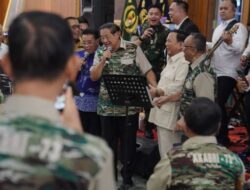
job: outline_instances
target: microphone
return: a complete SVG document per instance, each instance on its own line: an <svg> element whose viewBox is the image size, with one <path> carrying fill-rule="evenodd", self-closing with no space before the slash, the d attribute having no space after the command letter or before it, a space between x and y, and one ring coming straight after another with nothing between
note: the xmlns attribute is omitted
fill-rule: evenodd
<svg viewBox="0 0 250 190"><path fill-rule="evenodd" d="M84 54L85 55L81 58L85 61L86 61L88 57L90 54L90 53L85 51Z"/></svg>
<svg viewBox="0 0 250 190"><path fill-rule="evenodd" d="M111 52L112 52L112 47L110 46L108 46L107 50Z"/></svg>
<svg viewBox="0 0 250 190"><path fill-rule="evenodd" d="M90 53L85 51L84 54L84 55L81 59L80 65L81 63L81 69L84 69L86 63L85 63L87 59L90 54Z"/></svg>
<svg viewBox="0 0 250 190"><path fill-rule="evenodd" d="M112 47L111 46L107 46L107 48L105 45L104 51L108 51L112 52ZM106 58L106 62L108 62L110 59L111 58Z"/></svg>
<svg viewBox="0 0 250 190"><path fill-rule="evenodd" d="M104 49L104 51L110 51L111 52L112 51L112 47L110 46L105 46Z"/></svg>

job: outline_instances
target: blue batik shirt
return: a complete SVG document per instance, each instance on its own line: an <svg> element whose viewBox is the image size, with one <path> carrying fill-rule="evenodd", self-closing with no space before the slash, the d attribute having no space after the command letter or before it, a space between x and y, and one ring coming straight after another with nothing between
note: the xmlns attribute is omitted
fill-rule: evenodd
<svg viewBox="0 0 250 190"><path fill-rule="evenodd" d="M86 64L82 66L80 71L78 74L76 83L76 87L79 92L79 95L74 97L75 99L76 104L79 110L85 112L96 112L100 85L100 81L92 81L90 78L90 69L93 64L94 57L95 53L89 55L86 59ZM84 57L84 51L81 51L76 53L77 54L81 57Z"/></svg>

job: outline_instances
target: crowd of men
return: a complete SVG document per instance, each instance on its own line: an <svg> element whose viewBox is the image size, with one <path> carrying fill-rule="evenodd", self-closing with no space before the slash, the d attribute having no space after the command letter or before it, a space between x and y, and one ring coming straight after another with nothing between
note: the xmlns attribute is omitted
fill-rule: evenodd
<svg viewBox="0 0 250 190"><path fill-rule="evenodd" d="M176 25L174 30L170 30L161 24L162 9L155 4L149 8L147 20L128 42L122 39L122 32L119 26L113 23L105 23L98 30L89 28L87 20L83 18L68 17L64 19L55 14L40 12L23 13L14 20L8 31L8 47L3 42L2 28L0 28L0 53L1 73L14 81L14 91L12 95L6 93L0 88L0 113L0 169L0 189L90 189L103 189L112 190L117 188L115 183L118 179L118 159L121 163L122 184L118 189L128 189L133 186L134 163L136 152L136 137L138 126L139 108L122 106L113 104L103 79L103 74L145 76L153 104L151 109L146 110L147 128L154 124L157 130L159 150L161 159L147 182L147 189L242 189L245 175L244 165L238 156L227 149L231 142L228 137L228 127L229 119L226 107L227 100L235 88L245 96L245 108L247 121L247 128L250 135L250 99L249 92L250 74L245 70L247 76L238 75L238 70L246 66L250 55L250 39L246 49L248 34L246 27L234 19L237 5L235 0L222 0L219 6L220 24L215 28L211 42L207 42L206 37L200 33L198 27L188 18L188 2L181 0L174 0L168 9L171 22ZM63 107L57 111L54 104L60 94L63 99ZM208 56L207 49L214 52ZM219 47L215 48L219 39ZM231 32L236 28L237 32Z"/></svg>

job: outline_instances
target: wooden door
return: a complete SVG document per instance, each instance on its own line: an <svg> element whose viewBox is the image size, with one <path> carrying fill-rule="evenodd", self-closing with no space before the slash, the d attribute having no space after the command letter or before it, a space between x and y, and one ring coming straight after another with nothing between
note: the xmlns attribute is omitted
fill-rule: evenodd
<svg viewBox="0 0 250 190"><path fill-rule="evenodd" d="M3 25L4 20L8 5L10 0L0 0L0 24Z"/></svg>

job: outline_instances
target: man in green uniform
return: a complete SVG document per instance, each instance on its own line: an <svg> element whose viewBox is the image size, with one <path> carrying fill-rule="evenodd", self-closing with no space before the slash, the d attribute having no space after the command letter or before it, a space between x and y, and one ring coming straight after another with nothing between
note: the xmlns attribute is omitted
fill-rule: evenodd
<svg viewBox="0 0 250 190"><path fill-rule="evenodd" d="M244 181L244 165L238 156L222 146L217 144L217 141L215 135L218 131L221 118L221 111L217 104L206 98L203 97L194 99L191 104L186 110L184 116L184 123L182 123L182 127L185 134L189 139L181 146L172 149L157 165L154 172L147 183L147 189L151 190L174 189L193 190L197 189L216 190L228 190L241 189Z"/></svg>
<svg viewBox="0 0 250 190"><path fill-rule="evenodd" d="M54 102L56 98L62 91L62 87L67 80L71 80L76 76L77 70L77 64L75 55L73 54L74 46L72 33L66 21L54 14L39 12L28 12L22 14L15 19L11 25L9 31L9 56L3 63L3 68L7 74L14 77L16 82L15 91L0 108L0 190L9 190L20 189L25 190L82 189L93 190L106 188L114 190L115 186L112 168L112 153L104 141L90 135L82 134L80 121L76 107L73 100L71 88L67 89L65 95L65 107L61 114L54 108Z"/></svg>
<svg viewBox="0 0 250 190"><path fill-rule="evenodd" d="M100 27L100 37L103 44L96 52L93 65L91 69L91 75L92 80L98 80L105 74L128 75L145 75L149 84L156 86L155 76L148 61L142 51L140 47L128 41L124 41L121 37L121 31L119 27L112 23L106 23ZM102 131L102 136L113 150L115 158L115 168L117 161L117 151L118 141L120 141L121 149L121 161L123 165L127 164L122 169L123 184L125 188L132 185L133 165L133 161L135 157L136 145L136 133L138 126L138 108L133 107L129 107L128 114L128 126L125 125L126 117L126 110L125 106L117 106L112 104L106 87L103 80L101 80L101 84L97 109L97 113L100 115ZM127 158L127 162L124 161L125 155Z"/></svg>
<svg viewBox="0 0 250 190"><path fill-rule="evenodd" d="M148 12L147 21L143 24L142 25L140 31L138 32L139 38L135 41L137 45L140 45L146 57L149 61L152 66L152 69L156 75L157 81L159 81L161 72L166 64L164 58L165 43L168 32L167 28L162 25L160 21L162 17L162 11L160 7L156 5L152 5L149 9Z"/></svg>
<svg viewBox="0 0 250 190"><path fill-rule="evenodd" d="M186 60L190 62L189 69L187 76L185 80L181 98L180 103L180 112L182 116L186 109L190 104L193 99L197 97L206 97L214 101L216 97L216 77L214 72L212 68L207 64L205 60L206 56L205 54L206 50L206 37L199 33L192 33L185 39L183 52Z"/></svg>
<svg viewBox="0 0 250 190"><path fill-rule="evenodd" d="M162 71L166 64L165 59L165 44L168 32L167 28L162 25L160 21L162 17L162 9L157 5L153 5L148 9L147 21L143 24L142 25L138 31L139 38L134 42L141 47L146 57L149 61L156 76L157 82L160 80L160 76ZM145 112L146 116L145 121L145 127L146 131L145 132L145 136L148 138L153 138L152 129L153 125L152 123L148 123L149 114L150 110L146 109Z"/></svg>

